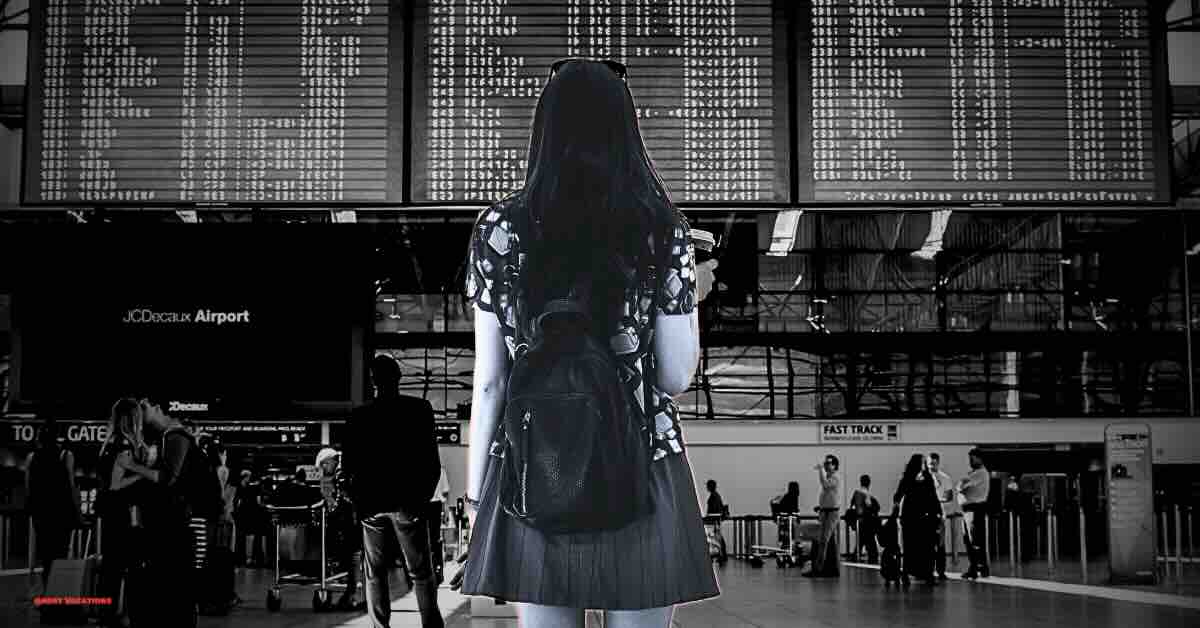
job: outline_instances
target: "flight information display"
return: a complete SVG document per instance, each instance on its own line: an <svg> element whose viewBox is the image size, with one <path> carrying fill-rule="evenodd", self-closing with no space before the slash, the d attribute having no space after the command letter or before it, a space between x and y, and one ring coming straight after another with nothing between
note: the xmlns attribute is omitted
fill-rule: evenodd
<svg viewBox="0 0 1200 628"><path fill-rule="evenodd" d="M523 184L533 108L555 60L567 57L606 58L624 62L647 150L675 200L746 203L788 200L786 65L786 37L776 37L772 0L566 0L428 0L419 4L415 19L416 36L413 199L423 201L495 201Z"/></svg>
<svg viewBox="0 0 1200 628"><path fill-rule="evenodd" d="M44 0L34 5L31 33L29 130L25 154L25 201L33 203L95 203L368 202L389 200L389 183L398 184L401 159L389 147L389 135L403 126L389 119L389 104L403 101L389 77L389 67L401 68L400 60L389 58L389 0Z"/></svg>
<svg viewBox="0 0 1200 628"><path fill-rule="evenodd" d="M879 203L1116 203L1167 200L1160 166L1165 160L1155 147L1150 23L1146 0L811 0L809 53L810 163L803 169L812 186L800 194L815 201Z"/></svg>
<svg viewBox="0 0 1200 628"><path fill-rule="evenodd" d="M1148 0L366 0L40 0L31 11L28 114L25 134L23 202L37 205L447 205L491 203L523 185L532 113L553 61L569 56L622 61L649 153L676 202L752 206L1143 204L1170 201L1162 43L1152 40Z"/></svg>

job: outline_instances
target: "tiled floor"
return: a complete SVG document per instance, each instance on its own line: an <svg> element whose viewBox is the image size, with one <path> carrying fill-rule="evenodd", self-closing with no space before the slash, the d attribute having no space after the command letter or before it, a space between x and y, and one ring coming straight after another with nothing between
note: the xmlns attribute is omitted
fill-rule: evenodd
<svg viewBox="0 0 1200 628"><path fill-rule="evenodd" d="M808 580L795 569L779 570L772 563L758 570L734 560L719 570L722 597L678 608L674 625L690 628L795 627L878 627L960 628L964 626L1046 626L1168 628L1200 625L1200 610L1011 586L995 583L949 582L933 588L914 584L908 591L882 587L874 570L845 567L839 580ZM268 628L361 628L371 624L362 613L312 613L310 587L285 588L284 607L280 613L267 613L264 600L269 571L240 571L238 578L239 589L246 603L227 617L201 619L201 628L263 627ZM0 578L3 605L0 609L0 625L15 627L36 626L37 615L29 606L29 582L25 576ZM515 619L471 619L468 600L444 588L440 596L444 616L452 628L516 628ZM412 595L394 599L393 628L419 626Z"/></svg>

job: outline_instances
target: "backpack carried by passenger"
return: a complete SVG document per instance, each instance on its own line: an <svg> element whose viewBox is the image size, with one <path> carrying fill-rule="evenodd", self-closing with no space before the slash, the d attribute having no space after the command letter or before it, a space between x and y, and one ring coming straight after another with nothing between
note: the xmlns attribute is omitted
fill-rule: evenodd
<svg viewBox="0 0 1200 628"><path fill-rule="evenodd" d="M191 443L181 471L182 490L172 494L172 499L178 503L182 501L188 516L212 519L219 517L223 510L223 503L222 487L208 455L203 451L195 437L184 428L172 428L163 433L160 451L165 452L168 437L172 434L178 434L188 439Z"/></svg>
<svg viewBox="0 0 1200 628"><path fill-rule="evenodd" d="M547 301L536 316L524 317L527 304L522 294L516 296L516 350L507 385L507 397L498 439L503 457L499 494L500 505L508 515L549 535L618 529L654 512L650 489L651 456L653 431L628 382L638 375L622 365L605 338L600 340L591 328L587 302L590 284L577 284L567 297ZM635 357L642 357L652 348L653 327L658 301L657 269L664 265L650 266L649 285L655 288L649 323L643 331ZM525 337L526 320L532 320L532 337ZM642 376L644 381L654 376L652 366ZM519 285L515 270L511 269L513 286Z"/></svg>

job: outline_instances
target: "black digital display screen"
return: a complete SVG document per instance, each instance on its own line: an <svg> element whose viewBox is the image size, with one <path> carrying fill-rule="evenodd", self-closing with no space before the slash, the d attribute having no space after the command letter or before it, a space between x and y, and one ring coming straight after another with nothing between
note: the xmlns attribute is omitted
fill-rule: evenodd
<svg viewBox="0 0 1200 628"><path fill-rule="evenodd" d="M15 404L103 413L119 396L156 395L180 416L271 418L278 412L302 419L296 408L343 411L362 400L365 333L371 322L373 293L369 274L362 273L372 252L354 226L325 227L290 225L268 229L242 225L169 225L131 230L114 226L92 225L69 228L23 227L4 230L5 261L38 271L17 279L13 294L15 349L12 391Z"/></svg>

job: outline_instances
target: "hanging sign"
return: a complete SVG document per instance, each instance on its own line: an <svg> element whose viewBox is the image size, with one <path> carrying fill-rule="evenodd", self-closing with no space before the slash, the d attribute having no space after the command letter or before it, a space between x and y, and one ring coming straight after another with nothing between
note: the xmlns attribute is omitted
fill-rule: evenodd
<svg viewBox="0 0 1200 628"><path fill-rule="evenodd" d="M842 422L838 423L818 423L819 443L884 443L900 441L900 424L893 422Z"/></svg>

